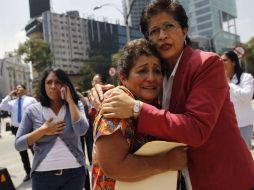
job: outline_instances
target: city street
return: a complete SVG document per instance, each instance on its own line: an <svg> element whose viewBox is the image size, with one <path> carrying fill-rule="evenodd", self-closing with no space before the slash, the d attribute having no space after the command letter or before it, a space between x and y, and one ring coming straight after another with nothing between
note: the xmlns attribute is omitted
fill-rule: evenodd
<svg viewBox="0 0 254 190"><path fill-rule="evenodd" d="M31 180L27 181L28 182L23 182L23 177L24 179L25 174L20 157L17 151L15 150L14 145L14 136L10 133L12 132L6 132L5 129L5 122L9 120L8 119L4 119L2 123L1 133L2 137L0 139L0 151L1 149L0 158L0 167L2 167L7 168L10 175L13 183L17 190L31 190ZM32 155L30 151L29 152L30 158L30 162L32 159ZM252 151L252 155L254 159L254 151ZM254 142L253 140L253 144L254 146Z"/></svg>
<svg viewBox="0 0 254 190"><path fill-rule="evenodd" d="M0 167L8 168L7 169L11 177L13 183L17 190L31 190L31 180L26 182L23 182L23 178L25 177L25 173L19 153L15 150L14 143L14 135L12 135L10 131L6 132L5 129L5 122L9 121L7 119L3 120L1 121L3 121L1 125L1 133L2 137L0 139L0 151L1 149L0 158ZM30 162L32 159L32 155L30 151L29 152L30 158Z"/></svg>

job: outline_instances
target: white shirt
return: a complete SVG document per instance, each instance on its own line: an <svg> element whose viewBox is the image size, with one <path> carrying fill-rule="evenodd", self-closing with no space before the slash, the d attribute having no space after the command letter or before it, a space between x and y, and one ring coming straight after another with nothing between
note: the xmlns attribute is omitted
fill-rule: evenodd
<svg viewBox="0 0 254 190"><path fill-rule="evenodd" d="M251 74L246 73L242 73L239 84L236 84L238 80L237 79L236 75L234 75L229 84L230 88L230 98L234 106L238 124L239 127L244 127L250 125L254 123L254 113L251 104L252 97L254 92L254 80Z"/></svg>
<svg viewBox="0 0 254 190"><path fill-rule="evenodd" d="M182 52L180 56L181 57L179 57L175 66L169 78L167 78L167 75L164 75L163 84L163 91L162 104L162 108L166 110L170 109L169 108L169 105L172 92L172 89L174 77L178 67L180 59L181 59L182 55Z"/></svg>
<svg viewBox="0 0 254 190"><path fill-rule="evenodd" d="M15 127L19 127L19 123L20 124L17 119L18 107L18 98L17 98L13 100L12 101L11 96L7 95L2 101L0 104L0 110L8 111L11 115L11 125ZM25 111L28 106L32 104L37 102L35 98L28 96L24 95L20 98L22 98L22 117L24 116Z"/></svg>
<svg viewBox="0 0 254 190"><path fill-rule="evenodd" d="M55 143L53 146L46 156L42 161L38 167L37 166L36 171L48 171L61 169L76 168L80 167L82 165L77 162L77 161L64 142L58 137L57 138ZM50 118L54 118L53 119L54 124L56 122L63 121L66 114L66 105L63 105L57 115L53 112L51 108L45 107L43 107L42 111L43 117L48 121Z"/></svg>
<svg viewBox="0 0 254 190"><path fill-rule="evenodd" d="M172 88L174 79L174 77L176 73L180 60L182 56L182 52L180 56L178 59L173 71L168 79L166 75L164 76L163 85L163 90L162 107L163 109L168 110L172 92ZM182 173L184 176L187 190L192 190L191 182L190 179L188 169L186 166L182 171Z"/></svg>

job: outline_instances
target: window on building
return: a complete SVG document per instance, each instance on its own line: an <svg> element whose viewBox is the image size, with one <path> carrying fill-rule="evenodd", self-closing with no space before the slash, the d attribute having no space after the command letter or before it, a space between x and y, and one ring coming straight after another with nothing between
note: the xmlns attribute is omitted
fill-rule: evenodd
<svg viewBox="0 0 254 190"><path fill-rule="evenodd" d="M196 14L197 16L202 14L207 13L211 11L210 7L206 7L204 8L197 11L196 10Z"/></svg>
<svg viewBox="0 0 254 190"><path fill-rule="evenodd" d="M197 3L195 3L195 8L199 8L209 4L209 0L205 0L201 1Z"/></svg>
<svg viewBox="0 0 254 190"><path fill-rule="evenodd" d="M199 23L204 22L210 20L211 20L211 14L207 14L209 15L202 16L197 18L197 22Z"/></svg>
<svg viewBox="0 0 254 190"><path fill-rule="evenodd" d="M209 30L201 32L200 31L199 35L204 36L206 36L211 37L213 34L213 30Z"/></svg>
<svg viewBox="0 0 254 190"><path fill-rule="evenodd" d="M210 29L212 26L212 22L206 22L208 23L201 24L197 26L198 30Z"/></svg>

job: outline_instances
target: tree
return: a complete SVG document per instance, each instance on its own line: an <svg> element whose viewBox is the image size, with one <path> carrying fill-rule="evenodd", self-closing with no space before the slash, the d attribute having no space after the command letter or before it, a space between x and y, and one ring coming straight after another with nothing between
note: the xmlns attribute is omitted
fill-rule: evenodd
<svg viewBox="0 0 254 190"><path fill-rule="evenodd" d="M41 39L27 39L23 44L19 44L19 46L17 50L15 52L18 56L23 57L24 62L28 63L31 62L33 67L35 70L38 73L46 68L52 64L53 59L53 55L47 42Z"/></svg>
<svg viewBox="0 0 254 190"><path fill-rule="evenodd" d="M82 76L82 79L78 82L81 87L83 91L85 91L91 88L91 83L92 79L95 74L99 74L105 77L107 81L107 82L114 83L115 85L116 77L112 78L112 76L110 79L108 72L110 67L113 66L115 67L118 60L119 60L120 54L119 52L112 55L112 64L110 59L108 59L102 55L99 54L91 56L89 59L85 60L84 65L81 69L80 72Z"/></svg>
<svg viewBox="0 0 254 190"><path fill-rule="evenodd" d="M92 79L95 74L94 70L93 70L89 64L85 64L81 69L80 72L82 76L81 80L79 81L78 82L78 83L80 86L82 90L82 91L86 91L91 88L91 83Z"/></svg>
<svg viewBox="0 0 254 190"><path fill-rule="evenodd" d="M245 62L247 62L247 72L251 73L254 77L254 37L252 37L246 44L246 53Z"/></svg>
<svg viewBox="0 0 254 190"><path fill-rule="evenodd" d="M111 66L111 60L106 58L102 55L96 54L98 55L95 55L91 57L89 57L91 58L87 60L86 59L85 64L91 65L90 66L94 71L97 74L101 74L103 76L107 77L108 75L108 71Z"/></svg>
<svg viewBox="0 0 254 190"><path fill-rule="evenodd" d="M119 50L117 53L116 51L116 53L112 55L112 65L113 67L117 67L117 62L119 61L121 53Z"/></svg>

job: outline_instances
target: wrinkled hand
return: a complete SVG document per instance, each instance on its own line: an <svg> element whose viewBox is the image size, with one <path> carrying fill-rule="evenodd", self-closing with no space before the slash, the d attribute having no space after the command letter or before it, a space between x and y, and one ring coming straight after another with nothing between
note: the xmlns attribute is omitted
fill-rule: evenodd
<svg viewBox="0 0 254 190"><path fill-rule="evenodd" d="M105 100L103 101L101 111L104 117L107 118L115 118L124 119L128 118L133 117L133 111L134 99L122 91L120 90L113 90L111 96Z"/></svg>
<svg viewBox="0 0 254 190"><path fill-rule="evenodd" d="M178 147L173 149L166 153L166 155L165 155L168 160L169 168L171 170L180 170L184 168L185 166L186 168L187 162L187 148L183 146L182 147Z"/></svg>
<svg viewBox="0 0 254 190"><path fill-rule="evenodd" d="M88 95L88 97L92 103L93 106L97 111L100 110L101 106L101 102L102 102L104 98L104 94L103 93L113 88L114 88L114 86L110 84L104 85L96 84L95 87L93 87L90 91Z"/></svg>
<svg viewBox="0 0 254 190"><path fill-rule="evenodd" d="M51 118L51 119L47 121L42 125L42 129L45 131L45 135L56 135L61 134L64 128L65 128L65 124L64 121L60 121L60 122L53 123L53 118Z"/></svg>

